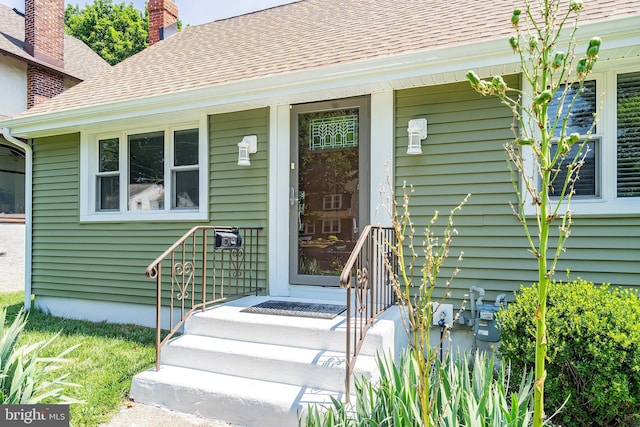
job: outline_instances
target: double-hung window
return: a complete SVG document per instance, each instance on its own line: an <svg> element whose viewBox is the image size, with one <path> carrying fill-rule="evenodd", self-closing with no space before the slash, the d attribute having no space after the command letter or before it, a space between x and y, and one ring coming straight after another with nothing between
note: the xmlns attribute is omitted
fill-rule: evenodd
<svg viewBox="0 0 640 427"><path fill-rule="evenodd" d="M558 174L555 179L553 188L549 189L551 197L559 196L566 178L568 170L567 166L575 159L580 147L583 146L582 157L584 162L579 172L579 179L574 185L574 198L594 198L600 196L598 173L598 165L600 141L598 134L598 126L593 124L598 102L598 97L596 91L596 80L585 81L582 89L576 84L566 90L566 95L560 99L560 95L565 92L563 87L558 92L558 97L549 104L548 113L551 123L555 124L553 144L551 148L551 154L555 156L558 145L556 144L561 134L562 126L562 120L572 103L571 113L567 119L565 136L575 133L580 135L580 141L571 146L560 166Z"/></svg>
<svg viewBox="0 0 640 427"><path fill-rule="evenodd" d="M187 210L195 208L199 206L199 167L198 144L198 129L186 129L174 131L173 161L171 168L171 175L173 184L172 201L172 206L177 209L183 209Z"/></svg>
<svg viewBox="0 0 640 427"><path fill-rule="evenodd" d="M337 210L342 209L342 194L332 194L328 195L323 195L323 210Z"/></svg>
<svg viewBox="0 0 640 427"><path fill-rule="evenodd" d="M83 138L81 145L81 175L81 221L142 220L201 220L207 218L206 163L207 153L206 133L201 122L190 125L150 128L145 130L101 135L89 135Z"/></svg>
<svg viewBox="0 0 640 427"><path fill-rule="evenodd" d="M341 221L338 219L328 219L322 221L322 230L323 234L340 234L341 232Z"/></svg>
<svg viewBox="0 0 640 427"><path fill-rule="evenodd" d="M600 72L585 82L582 92L577 92L577 86L570 89L563 102L559 96L549 104L548 114L552 122L557 114L564 116L575 92L577 97L572 108L567 124L566 134L579 133L582 142L587 138L584 163L579 172L579 178L575 184L575 192L571 202L571 210L578 214L592 214L596 215L640 213L640 71L636 69L625 69ZM552 198L560 194L561 187L567 172L566 164L574 159L579 143L572 146L550 191ZM560 123L554 133L554 143L560 135ZM533 169L533 161L529 158L527 169ZM532 214L534 208L529 202L526 207ZM592 128L593 116L597 112L597 121ZM525 158L531 154L525 152Z"/></svg>
<svg viewBox="0 0 640 427"><path fill-rule="evenodd" d="M98 170L96 176L96 192L97 196L96 205L96 209L100 211L118 211L120 200L119 194L120 182L119 149L120 147L119 138L106 138L97 141L98 157Z"/></svg>
<svg viewBox="0 0 640 427"><path fill-rule="evenodd" d="M617 127L616 131L617 141L617 165L616 196L621 199L636 198L640 204L640 71L630 73L618 74L616 85L616 117Z"/></svg>

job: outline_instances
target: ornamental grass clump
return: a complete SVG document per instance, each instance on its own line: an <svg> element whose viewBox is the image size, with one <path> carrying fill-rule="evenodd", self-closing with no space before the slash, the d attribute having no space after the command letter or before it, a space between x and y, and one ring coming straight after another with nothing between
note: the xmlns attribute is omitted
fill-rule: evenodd
<svg viewBox="0 0 640 427"><path fill-rule="evenodd" d="M592 426L619 427L640 425L640 296L637 291L612 287L606 284L599 286L581 279L566 283L555 281L549 283L547 337L549 347L546 384L546 405L550 411L557 412L551 422L567 427L588 427ZM514 302L497 314L501 335L500 352L502 359L510 361L515 375L534 365L535 345L535 328L528 315L537 306L538 284L531 287L521 287Z"/></svg>
<svg viewBox="0 0 640 427"><path fill-rule="evenodd" d="M427 389L434 406L429 415L429 425L445 427L525 427L530 425L532 414L532 374L525 374L517 384L512 384L508 367L502 365L499 369L495 369L493 358L483 353L476 353L472 361L468 355L459 355L455 359L447 355L443 361L437 359L432 367ZM415 352L405 351L397 365L393 361L393 357L378 358L381 379L374 381L364 378L357 380L355 384L356 402L353 406L334 398L330 406L311 406L304 422L304 427L423 427L420 391L415 385L421 378L420 365Z"/></svg>
<svg viewBox="0 0 640 427"><path fill-rule="evenodd" d="M0 404L7 404L72 403L80 402L62 393L65 387L77 385L66 382L67 374L55 377L52 372L60 368L60 364L68 362L64 357L77 346L73 346L55 357L42 357L40 353L56 339L57 334L48 340L28 345L18 346L18 341L27 323L27 316L23 313L18 313L10 325L5 324L7 310L3 308L0 312Z"/></svg>

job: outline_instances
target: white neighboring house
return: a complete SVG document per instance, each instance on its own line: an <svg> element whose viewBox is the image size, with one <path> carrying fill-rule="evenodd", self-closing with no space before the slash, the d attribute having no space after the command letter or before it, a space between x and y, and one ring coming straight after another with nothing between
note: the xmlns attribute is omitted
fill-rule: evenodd
<svg viewBox="0 0 640 427"><path fill-rule="evenodd" d="M64 0L37 3L32 0L25 0L25 13L0 4L0 102L0 121L12 118L42 101L48 99L112 67L81 41L64 33ZM25 149L8 140L13 138L4 136L0 125L0 270L4 272L0 277L0 292L24 289L24 250L26 197L25 186Z"/></svg>

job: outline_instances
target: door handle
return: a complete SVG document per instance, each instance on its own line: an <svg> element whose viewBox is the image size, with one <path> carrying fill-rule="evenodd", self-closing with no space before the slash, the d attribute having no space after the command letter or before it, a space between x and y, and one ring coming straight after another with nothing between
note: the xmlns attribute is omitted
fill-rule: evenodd
<svg viewBox="0 0 640 427"><path fill-rule="evenodd" d="M295 191L294 187L290 187L290 206L294 206L298 201L299 203L299 198L295 198Z"/></svg>

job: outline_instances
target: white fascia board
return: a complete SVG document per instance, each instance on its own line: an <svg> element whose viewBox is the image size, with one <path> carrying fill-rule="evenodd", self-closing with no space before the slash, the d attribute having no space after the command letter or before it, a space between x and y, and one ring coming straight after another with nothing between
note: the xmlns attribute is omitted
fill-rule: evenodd
<svg viewBox="0 0 640 427"><path fill-rule="evenodd" d="M518 65L518 56L511 52L505 37L498 39L456 46L446 46L440 48L360 61L284 74L276 75L172 93L84 108L73 109L10 120L2 124L11 128L14 135L25 136L42 136L58 134L61 130L72 131L102 122L191 110L202 112L217 106L229 106L229 111L233 111L234 106L252 104L252 108L271 105L274 99L283 99L297 95L342 88L353 88L359 86L382 85L385 90L394 89L394 83L413 78L456 73L455 81L463 80L467 69L479 70L497 66L506 66L515 70ZM637 45L637 30L640 26L640 16L624 18L584 25L580 28L578 36L583 34L598 35L603 38L603 49Z"/></svg>
<svg viewBox="0 0 640 427"><path fill-rule="evenodd" d="M628 17L593 23L588 23L580 26L576 34L579 42L584 45L584 49L575 51L580 56L586 52L586 47L591 37L600 37L602 41L601 49L607 49L638 45L638 28L640 28L640 15Z"/></svg>
<svg viewBox="0 0 640 427"><path fill-rule="evenodd" d="M242 81L162 95L90 107L41 114L7 121L3 125L11 128L14 135L27 136L42 136L58 134L62 130L66 131L107 121L120 120L143 115L154 115L179 111L205 109L220 105L229 105L264 100L265 106L270 104L269 99L286 97L291 95L379 82L385 82L449 71L463 67L475 67L500 64L506 61L513 62L514 56L505 57L504 52L508 51L503 40L480 43L482 47L471 45L445 48L355 62L333 66ZM489 53L502 51L500 56L494 57Z"/></svg>

